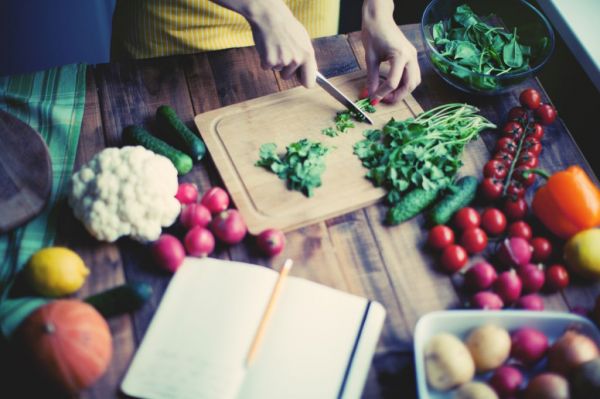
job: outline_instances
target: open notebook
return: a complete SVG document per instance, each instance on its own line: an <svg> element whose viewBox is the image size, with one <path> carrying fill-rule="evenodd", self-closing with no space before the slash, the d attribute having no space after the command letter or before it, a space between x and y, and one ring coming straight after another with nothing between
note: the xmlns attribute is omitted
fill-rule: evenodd
<svg viewBox="0 0 600 399"><path fill-rule="evenodd" d="M308 399L360 398L385 316L384 308L378 303L296 277L287 278L257 355L250 367L245 367L246 356L278 276L277 272L267 268L244 263L205 258L187 258L172 280L126 375L121 387L124 393L136 397L152 399L270 399Z"/></svg>

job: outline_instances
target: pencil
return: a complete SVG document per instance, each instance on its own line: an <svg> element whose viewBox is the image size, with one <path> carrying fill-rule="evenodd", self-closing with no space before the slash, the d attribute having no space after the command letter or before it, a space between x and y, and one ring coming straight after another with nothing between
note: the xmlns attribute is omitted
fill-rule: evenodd
<svg viewBox="0 0 600 399"><path fill-rule="evenodd" d="M283 284L292 266L293 262L291 259L287 259L281 269L277 280L275 284L270 298L258 327L254 338L251 344L246 360L246 367L250 366L255 358L266 330L267 325L272 315L281 292Z"/></svg>

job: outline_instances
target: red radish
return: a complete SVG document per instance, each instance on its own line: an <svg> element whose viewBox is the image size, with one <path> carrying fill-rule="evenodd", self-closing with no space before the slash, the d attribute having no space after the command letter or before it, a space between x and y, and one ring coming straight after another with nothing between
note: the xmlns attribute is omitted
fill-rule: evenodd
<svg viewBox="0 0 600 399"><path fill-rule="evenodd" d="M247 233L247 228L243 219L237 210L233 209L229 209L217 214L210 224L210 228L211 230L217 238L227 244L235 244L241 242Z"/></svg>
<svg viewBox="0 0 600 399"><path fill-rule="evenodd" d="M186 206L183 209L180 216L180 221L186 228L190 229L196 226L206 227L211 221L212 217L210 211L203 205L194 203Z"/></svg>
<svg viewBox="0 0 600 399"><path fill-rule="evenodd" d="M201 204L208 208L211 213L218 213L224 211L228 208L230 201L229 196L225 190L219 187L213 187L203 194L201 201Z"/></svg>
<svg viewBox="0 0 600 399"><path fill-rule="evenodd" d="M542 265L528 264L527 265L519 267L517 272L522 281L524 293L534 293L539 291L543 286L545 282L545 274Z"/></svg>
<svg viewBox="0 0 600 399"><path fill-rule="evenodd" d="M568 286L570 278L568 273L565 267L559 264L555 264L550 266L546 271L546 288L551 291L555 291L566 288Z"/></svg>
<svg viewBox="0 0 600 399"><path fill-rule="evenodd" d="M518 330L513 334L511 339L512 343L511 352L511 356L525 365L532 366L544 357L548 349L548 337L540 331L536 329L528 327L525 327Z"/></svg>
<svg viewBox="0 0 600 399"><path fill-rule="evenodd" d="M544 310L544 303L542 297L537 294L528 294L520 297L516 303L516 307L523 310L540 311Z"/></svg>
<svg viewBox="0 0 600 399"><path fill-rule="evenodd" d="M483 292L476 293L471 299L470 303L472 308L488 310L499 310L503 308L504 304L501 298L495 293L486 291L481 291Z"/></svg>
<svg viewBox="0 0 600 399"><path fill-rule="evenodd" d="M266 255L271 256L275 256L281 253L285 246L285 235L281 231L277 229L272 228L262 231L257 237L257 245Z"/></svg>
<svg viewBox="0 0 600 399"><path fill-rule="evenodd" d="M568 399L571 397L569 391L569 383L565 378L557 374L545 372L537 375L530 380L522 395L523 399Z"/></svg>
<svg viewBox="0 0 600 399"><path fill-rule="evenodd" d="M551 256L552 252L552 246L549 240L545 238L541 237L534 237L530 242L533 249L532 258L532 262L543 262L547 260Z"/></svg>
<svg viewBox="0 0 600 399"><path fill-rule="evenodd" d="M207 229L200 226L196 226L187 233L184 239L185 247L189 255L199 257L205 257L209 255L213 252L215 245L215 240L213 234Z"/></svg>
<svg viewBox="0 0 600 399"><path fill-rule="evenodd" d="M472 291L477 291L484 290L491 287L497 277L496 269L490 264L486 262L479 262L467 270L465 274L465 287Z"/></svg>
<svg viewBox="0 0 600 399"><path fill-rule="evenodd" d="M500 366L493 374L489 382L490 386L496 391L500 398L504 399L517 394L524 380L523 375L519 369L511 366Z"/></svg>
<svg viewBox="0 0 600 399"><path fill-rule="evenodd" d="M528 264L530 262L532 255L531 247L527 241L520 237L505 238L500 244L497 253L498 261L505 266L510 267L524 265Z"/></svg>
<svg viewBox="0 0 600 399"><path fill-rule="evenodd" d="M600 352L595 342L587 336L575 331L569 330L562 335L550 348L548 352L548 368L553 371L566 376L574 369L581 364L594 359L600 356Z"/></svg>
<svg viewBox="0 0 600 399"><path fill-rule="evenodd" d="M177 238L168 234L162 234L158 240L153 243L152 250L153 255L158 265L163 269L172 273L176 272L182 263L185 257L185 251L183 246Z"/></svg>
<svg viewBox="0 0 600 399"><path fill-rule="evenodd" d="M501 273L496 280L493 285L493 289L496 294L504 301L502 302L509 304L514 302L520 297L522 290L522 284L521 280L517 274L514 270L512 270Z"/></svg>
<svg viewBox="0 0 600 399"><path fill-rule="evenodd" d="M177 192L175 196L179 201L182 205L191 204L196 202L198 198L198 190L196 185L192 183L180 183Z"/></svg>

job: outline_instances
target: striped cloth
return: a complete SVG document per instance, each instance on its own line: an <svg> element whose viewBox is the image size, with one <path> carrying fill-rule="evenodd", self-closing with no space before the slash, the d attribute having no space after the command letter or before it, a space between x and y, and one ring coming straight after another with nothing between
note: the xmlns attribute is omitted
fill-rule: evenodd
<svg viewBox="0 0 600 399"><path fill-rule="evenodd" d="M254 45L250 26L242 16L208 0L127 0L118 2L113 21L113 31L112 50L114 58L144 58L248 46ZM284 0L296 17L306 28L312 38L337 34L338 26L340 0Z"/></svg>
<svg viewBox="0 0 600 399"><path fill-rule="evenodd" d="M85 102L86 77L86 65L69 65L36 73L5 77L0 77L0 108L19 118L41 134L49 148L53 171L53 185L49 201L43 212L24 226L0 236L0 297L5 296L13 276L25 263L33 252L43 247L52 245L56 234L57 212L55 205L58 199L63 196L72 171L77 149Z"/></svg>

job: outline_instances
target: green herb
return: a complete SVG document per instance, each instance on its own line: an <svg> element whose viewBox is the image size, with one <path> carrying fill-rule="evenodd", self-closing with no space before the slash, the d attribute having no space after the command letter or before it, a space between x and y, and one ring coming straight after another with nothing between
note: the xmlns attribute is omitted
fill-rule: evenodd
<svg viewBox="0 0 600 399"><path fill-rule="evenodd" d="M328 128L322 129L321 133L327 136L332 137L337 137L339 134L339 132L331 127L326 127Z"/></svg>
<svg viewBox="0 0 600 399"><path fill-rule="evenodd" d="M337 112L335 119L335 128L329 127L322 130L321 133L330 137L335 137L339 135L339 133L345 133L350 128L355 128L353 121L354 120L363 122L364 118L361 114L348 110ZM375 107L371 105L369 99L365 98L355 102L356 106L363 111L371 113L375 112Z"/></svg>
<svg viewBox="0 0 600 399"><path fill-rule="evenodd" d="M414 118L398 121L392 119L380 130L369 130L364 133L365 139L354 144L354 152L369 170L365 176L375 185L388 189L387 201L393 208L409 190L418 189L439 191L452 183L456 173L462 165L460 158L465 145L476 137L484 128L495 128L494 124L478 114L478 108L465 104L448 104L437 107ZM388 215L388 220L397 220L394 216ZM396 207L394 212L399 212Z"/></svg>
<svg viewBox="0 0 600 399"><path fill-rule="evenodd" d="M313 142L307 139L303 139L289 145L288 144L286 153L283 157L279 157L276 151L277 147L275 143L268 143L261 145L259 153L259 159L255 165L266 168L279 176L279 178L287 181L288 188L303 192L306 196L310 197L314 194L314 189L321 186L321 176L325 169L325 165L324 158L330 149L319 142Z"/></svg>

